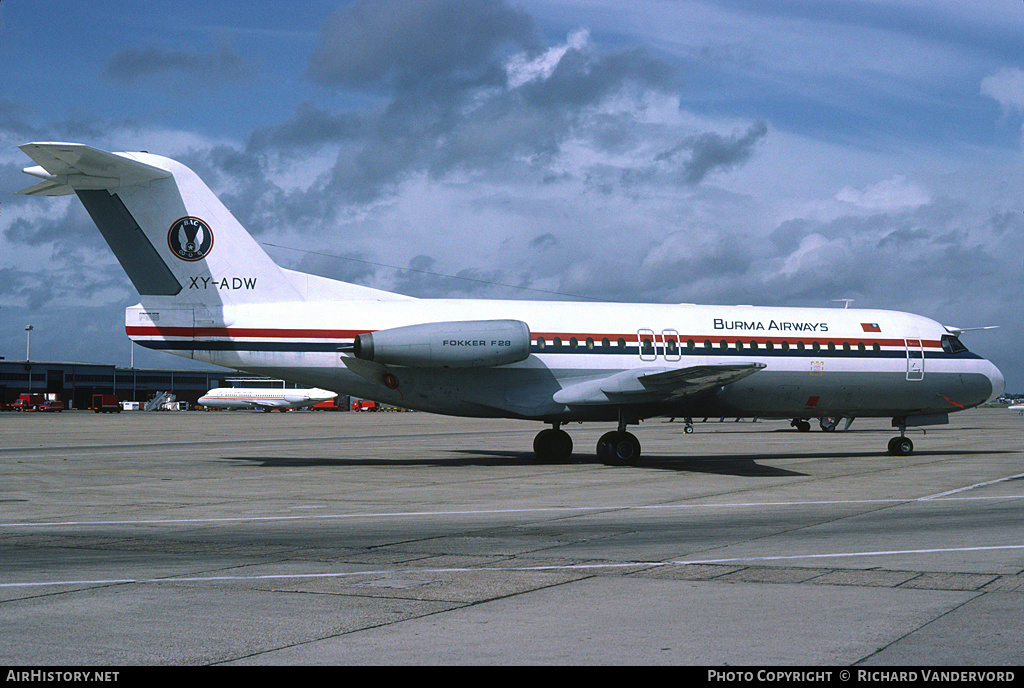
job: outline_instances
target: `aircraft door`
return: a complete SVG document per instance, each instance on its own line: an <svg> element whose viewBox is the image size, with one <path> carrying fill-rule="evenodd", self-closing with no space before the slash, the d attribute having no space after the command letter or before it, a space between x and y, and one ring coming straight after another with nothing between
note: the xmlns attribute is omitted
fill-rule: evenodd
<svg viewBox="0 0 1024 688"><path fill-rule="evenodd" d="M662 331L662 336L664 344L664 359L667 361L679 361L681 358L681 345L679 333L674 329L666 329Z"/></svg>
<svg viewBox="0 0 1024 688"><path fill-rule="evenodd" d="M905 339L907 358L907 368L906 379L912 381L923 380L925 369L925 361L923 341L919 339Z"/></svg>
<svg viewBox="0 0 1024 688"><path fill-rule="evenodd" d="M655 332L647 328L638 329L638 334L639 356L642 361L654 361L657 357L657 344Z"/></svg>

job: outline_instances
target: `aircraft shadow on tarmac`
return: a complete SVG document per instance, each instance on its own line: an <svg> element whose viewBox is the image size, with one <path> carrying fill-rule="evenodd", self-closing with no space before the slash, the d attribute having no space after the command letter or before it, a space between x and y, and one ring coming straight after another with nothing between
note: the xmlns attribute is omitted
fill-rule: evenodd
<svg viewBox="0 0 1024 688"><path fill-rule="evenodd" d="M809 460L876 459L880 461L905 461L908 457L892 457L875 450L858 452L793 452L749 455L721 456L645 455L631 468L675 471L682 473L699 473L745 477L803 477L811 474L761 463L782 460ZM302 468L389 467L412 466L463 467L540 466L535 460L532 452L487 450L452 450L450 458L396 459L382 459L362 457L338 458L255 456L226 456L219 459L225 461L244 462L270 468ZM581 454L555 465L602 465L594 458ZM932 456L961 456L963 451L950 450L916 451L913 457ZM1013 450L972 451L971 453L992 455L1017 453Z"/></svg>
<svg viewBox="0 0 1024 688"><path fill-rule="evenodd" d="M336 467L364 467L435 466L442 467L465 466L494 466L529 465L534 463L532 453L520 452L495 453L481 452L466 452L473 457L445 459L432 458L426 459L378 459L362 457L344 458L336 458L249 456L221 457L221 460L256 463L261 467L277 468Z"/></svg>
<svg viewBox="0 0 1024 688"><path fill-rule="evenodd" d="M249 456L245 457L222 457L222 460L256 463L261 467L276 468L298 468L321 467L327 468L362 467L436 466L440 467L539 466L531 452L471 450L451 451L452 458L409 459L335 458ZM805 476L805 473L759 464L756 459L780 458L773 456L702 457L651 456L643 458L632 468L757 477ZM556 465L601 465L597 460L580 455Z"/></svg>

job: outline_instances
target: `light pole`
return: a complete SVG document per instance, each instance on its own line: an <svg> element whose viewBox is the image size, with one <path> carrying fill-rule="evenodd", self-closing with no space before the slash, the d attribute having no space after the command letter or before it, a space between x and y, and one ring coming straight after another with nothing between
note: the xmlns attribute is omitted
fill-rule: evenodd
<svg viewBox="0 0 1024 688"><path fill-rule="evenodd" d="M30 393L32 389L32 377L30 361L30 332L34 329L32 325L28 325L25 327L26 333L26 366L28 373L28 387Z"/></svg>

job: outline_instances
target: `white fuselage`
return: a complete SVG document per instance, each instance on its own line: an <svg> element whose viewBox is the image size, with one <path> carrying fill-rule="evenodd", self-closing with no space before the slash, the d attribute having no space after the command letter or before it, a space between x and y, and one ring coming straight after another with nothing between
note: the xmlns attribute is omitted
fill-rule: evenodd
<svg viewBox="0 0 1024 688"><path fill-rule="evenodd" d="M945 413L973 407L1002 392L1003 377L990 362L966 350L941 324L924 317L895 311L602 303L408 299L391 301L346 301L232 305L215 314L208 327L195 328L192 310L166 309L155 301L128 309L126 328L132 339L144 346L255 373L281 377L351 395L420 410L456 415L530 418L551 421L611 419L618 412L614 405L559 404L552 397L564 387L636 368L655 370L730 363L758 363L766 367L741 381L693 398L651 404L641 415L800 417L845 416L899 416ZM525 361L495 367L455 369L388 366L355 361L342 350L359 334L422 323L509 317L529 324L531 353Z"/></svg>
<svg viewBox="0 0 1024 688"><path fill-rule="evenodd" d="M199 404L208 408L245 409L276 409L305 408L334 398L337 394L320 389L251 388L217 388L209 391L197 400Z"/></svg>

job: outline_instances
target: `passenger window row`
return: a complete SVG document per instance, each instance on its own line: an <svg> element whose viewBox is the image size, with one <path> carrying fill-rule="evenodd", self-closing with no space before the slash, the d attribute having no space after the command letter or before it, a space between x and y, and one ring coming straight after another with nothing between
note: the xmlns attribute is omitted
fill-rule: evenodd
<svg viewBox="0 0 1024 688"><path fill-rule="evenodd" d="M771 341L761 344L754 340L746 344L741 340L735 340L733 344L737 351L747 350L754 352L761 350L772 352L778 349L784 352L794 350L800 353L807 351L818 354L824 349L831 353L841 349L844 353L851 353L853 348L849 342L843 342L840 346L831 341L823 344L815 340L807 344L800 339L792 346L788 340L778 345ZM598 344L593 338L587 338L581 343L575 336L567 341L568 349L576 349L582 346L591 351L599 346L604 350L612 350L613 344L609 338L602 338ZM656 346L664 346L667 353L673 355L679 352L680 347L684 346L687 351L694 352L699 346L692 338L684 343L669 338L665 343L658 342ZM561 349L564 341L559 337L555 337L549 342L543 337L538 337L536 341L537 348L542 349L550 348ZM640 340L641 352L654 354L656 343L647 337ZM715 351L716 345L709 338L703 341L703 350L710 353ZM625 350L627 346L626 340L620 337L614 343L614 347L620 350ZM727 351L731 344L725 339L718 341L717 348L721 351ZM869 347L863 342L859 342L856 346L858 353L865 353ZM873 342L870 349L875 353L882 351L879 342Z"/></svg>

